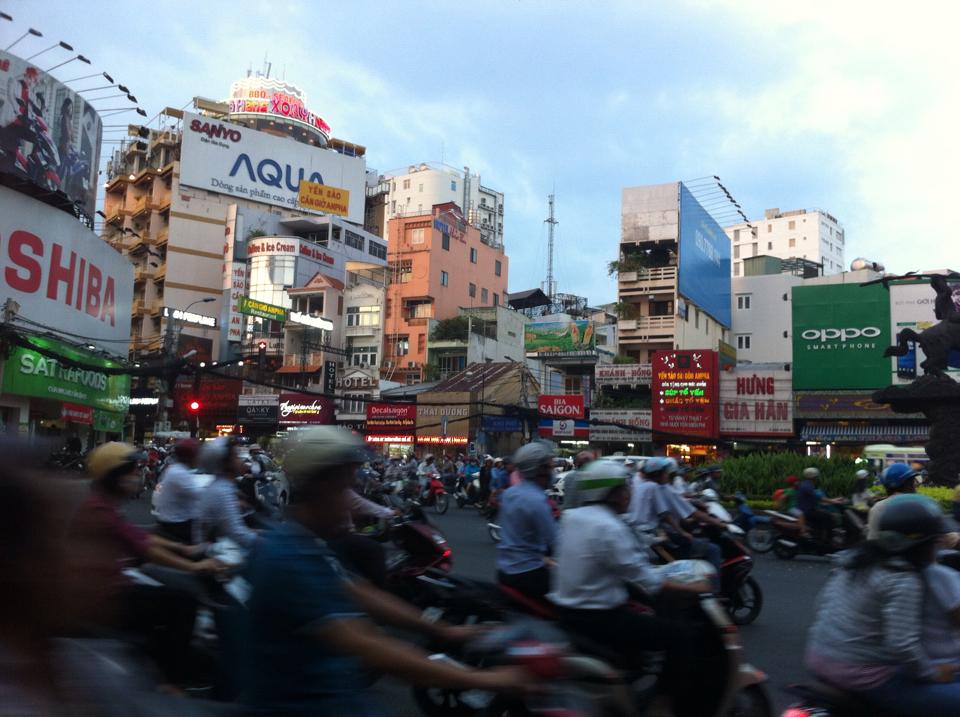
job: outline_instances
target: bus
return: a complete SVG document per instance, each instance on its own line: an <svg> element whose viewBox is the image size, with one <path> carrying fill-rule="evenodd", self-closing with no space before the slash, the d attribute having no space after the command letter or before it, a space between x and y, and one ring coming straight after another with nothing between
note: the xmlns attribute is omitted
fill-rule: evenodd
<svg viewBox="0 0 960 717"><path fill-rule="evenodd" d="M861 458L869 463L878 475L888 466L894 463L905 463L919 470L924 469L929 459L924 447L902 447L889 444L873 444L865 447Z"/></svg>

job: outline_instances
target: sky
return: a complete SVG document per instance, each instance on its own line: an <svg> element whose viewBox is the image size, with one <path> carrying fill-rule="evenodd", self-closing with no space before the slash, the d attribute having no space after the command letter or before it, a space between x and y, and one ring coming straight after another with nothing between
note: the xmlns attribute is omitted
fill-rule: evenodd
<svg viewBox="0 0 960 717"><path fill-rule="evenodd" d="M905 5L879 1L633 0L485 0L471 4L439 0L308 2L163 0L155 3L0 0L0 7L15 23L0 23L0 47L31 25L45 34L16 46L25 55L63 39L130 88L150 117L166 106L183 107L195 96L223 99L232 82L269 60L273 72L304 89L310 107L331 125L334 135L367 147L367 165L383 172L430 160L478 171L484 184L505 192L505 243L510 262L510 291L538 287L545 277L547 194L555 193L558 224L555 265L559 291L585 295L593 305L616 299L616 282L607 276L606 264L617 257L620 228L620 194L623 187L718 175L752 220L768 209L822 208L838 218L846 230L847 262L863 255L895 272L960 266L948 213L957 199L959 157L960 57L955 49L960 4L920 0Z"/></svg>

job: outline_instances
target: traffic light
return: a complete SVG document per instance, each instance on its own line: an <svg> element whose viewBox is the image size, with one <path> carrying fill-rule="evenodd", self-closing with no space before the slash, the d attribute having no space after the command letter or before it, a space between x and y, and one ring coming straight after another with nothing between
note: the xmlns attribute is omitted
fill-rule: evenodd
<svg viewBox="0 0 960 717"><path fill-rule="evenodd" d="M262 340L257 343L258 353L258 367L260 371L264 370L266 362L266 358L267 342Z"/></svg>
<svg viewBox="0 0 960 717"><path fill-rule="evenodd" d="M188 408L191 414L198 414L201 408L201 404L198 399L192 399L188 404Z"/></svg>

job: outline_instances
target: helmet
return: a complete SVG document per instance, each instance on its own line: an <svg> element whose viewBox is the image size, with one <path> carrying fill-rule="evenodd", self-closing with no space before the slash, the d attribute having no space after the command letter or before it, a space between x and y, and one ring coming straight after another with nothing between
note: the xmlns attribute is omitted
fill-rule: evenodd
<svg viewBox="0 0 960 717"><path fill-rule="evenodd" d="M918 475L917 471L904 463L893 463L882 472L880 481L886 490L897 490L910 480L914 478Z"/></svg>
<svg viewBox="0 0 960 717"><path fill-rule="evenodd" d="M677 461L673 458L667 456L666 461L667 462L666 469L668 475L673 475L679 471L679 465Z"/></svg>
<svg viewBox="0 0 960 717"><path fill-rule="evenodd" d="M500 457L498 457L494 459L494 464L503 464L503 459Z"/></svg>
<svg viewBox="0 0 960 717"><path fill-rule="evenodd" d="M625 467L614 461L602 460L596 460L583 467L576 472L575 488L578 501L582 505L604 501L612 490L617 487L627 485L630 475L629 471Z"/></svg>
<svg viewBox="0 0 960 717"><path fill-rule="evenodd" d="M513 455L512 462L524 477L534 475L540 466L551 463L555 456L555 452L552 445L544 441L536 440L521 446Z"/></svg>
<svg viewBox="0 0 960 717"><path fill-rule="evenodd" d="M200 450L198 462L200 472L215 475L221 475L227 470L226 461L230 453L230 449L235 445L235 439L228 437L220 437L205 442Z"/></svg>
<svg viewBox="0 0 960 717"><path fill-rule="evenodd" d="M855 472L855 478L860 479L867 480L870 476L870 472L865 469L861 469Z"/></svg>
<svg viewBox="0 0 960 717"><path fill-rule="evenodd" d="M574 463L575 467L581 467L596 459L595 452L588 450L578 452L574 459Z"/></svg>
<svg viewBox="0 0 960 717"><path fill-rule="evenodd" d="M702 491L701 496L704 501L711 502L719 502L720 497L716 490L709 488Z"/></svg>
<svg viewBox="0 0 960 717"><path fill-rule="evenodd" d="M647 459L640 470L647 475L658 473L668 468L670 459L660 456L656 456Z"/></svg>
<svg viewBox="0 0 960 717"><path fill-rule="evenodd" d="M313 478L326 469L337 466L364 463L367 459L364 442L351 432L334 426L315 426L303 431L292 440L284 464L287 475L296 480Z"/></svg>
<svg viewBox="0 0 960 717"><path fill-rule="evenodd" d="M136 464L139 455L137 449L132 445L119 442L108 442L96 448L90 455L87 461L87 468L90 475L95 481L103 481L111 477L119 476L132 471Z"/></svg>
<svg viewBox="0 0 960 717"><path fill-rule="evenodd" d="M802 474L804 479L815 480L820 478L821 474L820 470L815 467L809 467L804 470Z"/></svg>
<svg viewBox="0 0 960 717"><path fill-rule="evenodd" d="M192 461L196 456L200 447L199 441L193 438L185 438L177 441L174 446L173 451L179 461L186 462Z"/></svg>
<svg viewBox="0 0 960 717"><path fill-rule="evenodd" d="M249 450L251 453L255 452L259 452L263 449L256 443L254 443L249 446Z"/></svg>
<svg viewBox="0 0 960 717"><path fill-rule="evenodd" d="M785 481L788 486L795 486L798 482L798 478L794 475L790 475L786 477Z"/></svg>
<svg viewBox="0 0 960 717"><path fill-rule="evenodd" d="M940 509L936 502L926 496L914 494L904 494L890 497L884 501L878 524L877 542L886 552L897 553L903 552L915 546L934 539L948 531Z"/></svg>

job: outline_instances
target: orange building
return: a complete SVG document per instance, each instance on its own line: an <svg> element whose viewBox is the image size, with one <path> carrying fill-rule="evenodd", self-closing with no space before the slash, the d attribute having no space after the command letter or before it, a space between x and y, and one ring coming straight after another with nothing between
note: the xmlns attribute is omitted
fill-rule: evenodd
<svg viewBox="0 0 960 717"><path fill-rule="evenodd" d="M508 261L502 247L495 247L481 240L480 230L465 222L460 208L454 203L434 205L429 213L399 217L389 220L387 230L390 282L387 292L384 326L385 346L381 375L385 379L411 384L426 380L425 369L428 336L432 322L457 316L459 308L506 305Z"/></svg>

